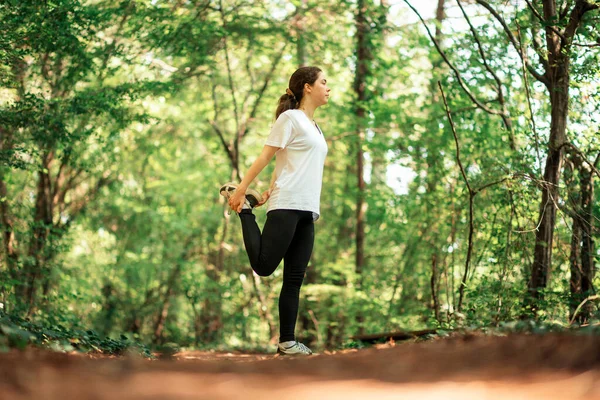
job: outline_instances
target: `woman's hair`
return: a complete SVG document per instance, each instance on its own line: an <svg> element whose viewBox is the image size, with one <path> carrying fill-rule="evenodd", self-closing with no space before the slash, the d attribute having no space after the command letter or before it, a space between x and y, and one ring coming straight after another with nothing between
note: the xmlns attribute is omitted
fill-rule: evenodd
<svg viewBox="0 0 600 400"><path fill-rule="evenodd" d="M301 67L294 72L290 78L286 93L280 97L276 111L276 120L280 114L290 109L296 109L301 102L304 93L303 92L305 84L313 85L316 81L322 69L312 66L307 67Z"/></svg>

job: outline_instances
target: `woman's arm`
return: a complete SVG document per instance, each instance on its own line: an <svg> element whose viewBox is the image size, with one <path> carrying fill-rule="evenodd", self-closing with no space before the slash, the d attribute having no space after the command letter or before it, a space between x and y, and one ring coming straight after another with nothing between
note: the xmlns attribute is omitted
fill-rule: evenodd
<svg viewBox="0 0 600 400"><path fill-rule="evenodd" d="M239 213L241 210L245 200L245 193L252 182L271 160L275 154L280 148L267 145L265 145L261 153L249 169L234 194L230 197L229 202L231 209Z"/></svg>
<svg viewBox="0 0 600 400"><path fill-rule="evenodd" d="M271 181L269 187L269 191L272 191L274 187L275 182L277 177L276 172L276 170L273 170Z"/></svg>
<svg viewBox="0 0 600 400"><path fill-rule="evenodd" d="M262 201L258 203L259 204L255 207L261 206L267 202L270 197L271 194L273 189L274 189L274 185L277 177L276 170L273 170L271 181L269 185L269 189L263 192L262 195Z"/></svg>

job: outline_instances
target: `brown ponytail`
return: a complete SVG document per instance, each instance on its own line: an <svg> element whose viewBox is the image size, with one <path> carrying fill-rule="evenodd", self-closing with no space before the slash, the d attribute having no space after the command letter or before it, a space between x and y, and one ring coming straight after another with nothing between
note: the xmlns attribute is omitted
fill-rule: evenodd
<svg viewBox="0 0 600 400"><path fill-rule="evenodd" d="M313 85L316 81L321 71L321 69L317 67L301 67L294 72L290 78L286 94L282 95L279 100L275 115L277 120L280 114L290 109L297 109L301 102L304 92L304 85L306 84Z"/></svg>

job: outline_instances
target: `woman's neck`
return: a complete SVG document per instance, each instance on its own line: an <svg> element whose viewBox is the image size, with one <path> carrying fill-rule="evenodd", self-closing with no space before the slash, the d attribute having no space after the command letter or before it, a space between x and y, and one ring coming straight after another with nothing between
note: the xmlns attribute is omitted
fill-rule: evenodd
<svg viewBox="0 0 600 400"><path fill-rule="evenodd" d="M303 111L312 122L314 119L314 113L316 109L314 105L309 102L304 102L300 105L299 109Z"/></svg>

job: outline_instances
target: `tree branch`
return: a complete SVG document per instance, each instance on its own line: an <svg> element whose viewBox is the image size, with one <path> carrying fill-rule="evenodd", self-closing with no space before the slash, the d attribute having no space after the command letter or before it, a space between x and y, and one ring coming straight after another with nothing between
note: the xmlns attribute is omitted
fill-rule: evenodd
<svg viewBox="0 0 600 400"><path fill-rule="evenodd" d="M80 182L77 184L75 184L76 179L83 173L83 169L76 170L59 188L58 181L55 186L55 192L52 198L52 205L55 207L59 207L59 213L61 213L66 209L64 208L66 195L69 191L77 186Z"/></svg>
<svg viewBox="0 0 600 400"><path fill-rule="evenodd" d="M236 169L236 156L233 149L231 147L226 141L223 133L218 126L217 121L219 115L219 111L217 98L216 93L216 86L213 78L212 85L212 92L214 115L214 119L209 122L217 134L226 153L231 162L232 168Z"/></svg>
<svg viewBox="0 0 600 400"><path fill-rule="evenodd" d="M226 142L223 134L215 122L216 121L210 121L210 123L213 128L217 134L223 146L223 147L227 154L231 162L233 167L235 168L236 164L235 155Z"/></svg>
<svg viewBox="0 0 600 400"><path fill-rule="evenodd" d="M522 69L523 73L524 85L526 90L526 94L530 116L531 123L535 141L535 146L537 159L540 163L540 172L542 169L542 160L540 155L539 142L539 136L537 130L535 121L535 117L531 100L531 94L529 86L529 81L525 64L522 63L523 68ZM521 34L521 30L519 25L517 21L516 25L517 27L517 31L519 38L519 42L522 46ZM525 52L524 54L525 58L526 56ZM522 52L524 50L521 48Z"/></svg>
<svg viewBox="0 0 600 400"><path fill-rule="evenodd" d="M553 26L549 25L549 24L542 16L529 0L525 0L527 4L529 9L531 10L534 15L542 24L544 26L548 27L564 41L566 41L565 36L557 29Z"/></svg>
<svg viewBox="0 0 600 400"><path fill-rule="evenodd" d="M478 48L478 50L485 68L492 76L496 82L498 90L498 100L502 108L502 112L500 115L502 118L506 128L509 131L511 140L511 147L514 151L517 148L512 130L512 123L507 111L501 81L493 69L490 67L481 42L477 33L462 5L461 0L456 0L459 6L463 15L469 26Z"/></svg>
<svg viewBox="0 0 600 400"><path fill-rule="evenodd" d="M510 177L505 177L505 178L495 181L488 183L476 189L475 188L474 194L477 194L488 188L507 181L509 178Z"/></svg>
<svg viewBox="0 0 600 400"><path fill-rule="evenodd" d="M461 312L464 295L464 288L466 287L466 283L469 271L473 246L473 235L474 231L473 212L474 203L473 201L475 194L470 185L460 158L460 148L457 133L452 119L450 110L440 81L438 81L439 90L440 89L446 112L454 138L456 146L456 158L463 178L467 187L469 195L469 223L468 246L467 254L465 264L465 269L459 290L459 300L457 308L457 312Z"/></svg>
<svg viewBox="0 0 600 400"><path fill-rule="evenodd" d="M460 85L463 90L471 100L474 103L481 109L486 112L492 115L502 115L502 112L495 110L491 109L477 99L466 85L462 78L461 74L455 66L450 62L445 53L441 48L431 33L424 20L418 12L407 0L403 0L413 11L418 17L421 21L426 30L428 35L434 44L438 52L442 57L446 63L453 71Z"/></svg>
<svg viewBox="0 0 600 400"><path fill-rule="evenodd" d="M225 35L223 39L226 63L226 66L231 94L234 107L234 113L235 119L236 129L239 133L239 122L240 122L236 97L235 87L234 86L232 74L229 57L229 53L227 43L227 38ZM224 11L222 3L222 0L219 0L219 5L222 22L223 28L226 29L226 20Z"/></svg>
<svg viewBox="0 0 600 400"><path fill-rule="evenodd" d="M512 32L502 17L487 1L483 0L474 0L488 10L496 19L502 26L510 42L513 46L519 55L523 63L527 66L527 70L539 81L543 83L547 86L549 84L549 80L546 76L541 74L531 66L524 56L518 43Z"/></svg>
<svg viewBox="0 0 600 400"><path fill-rule="evenodd" d="M563 45L563 48L571 45L577 29L584 14L588 12L599 8L600 5L596 4L591 4L587 1L583 0L577 0L575 6L571 12L571 13L567 27L565 29Z"/></svg>
<svg viewBox="0 0 600 400"><path fill-rule="evenodd" d="M575 46L582 47L591 48L600 47L600 43L593 43L595 44L587 43L580 43L574 42L571 44Z"/></svg>
<svg viewBox="0 0 600 400"><path fill-rule="evenodd" d="M69 208L69 217L67 221L63 224L60 223L60 219L56 226L58 228L64 231L64 228L69 225L74 220L76 216L82 212L85 208L98 194L101 189L114 181L114 179L111 179L111 172L107 171L99 178L94 187L83 194L78 198L72 201L68 204Z"/></svg>
<svg viewBox="0 0 600 400"><path fill-rule="evenodd" d="M441 93L446 113L454 137L456 148L456 159L460 169L463 178L467 187L469 195L469 223L468 246L467 254L465 262L465 268L461 283L459 290L459 299L457 309L459 313L461 310L464 297L464 293L470 269L471 260L473 249L474 223L474 199L477 194L485 189L508 180L507 177L484 185L477 189L473 189L470 184L460 158L460 147L458 137L455 126L452 119L451 114L443 88L440 81L437 82Z"/></svg>
<svg viewBox="0 0 600 400"><path fill-rule="evenodd" d="M260 90L249 115L244 124L244 128L241 135L240 139L246 136L248 132L247 126L247 122L255 118L259 105L271 79L273 76L279 62L283 56L285 50L287 46L287 42L285 42L281 50L274 58L271 65L272 65L270 70L265 78L264 84Z"/></svg>
<svg viewBox="0 0 600 400"><path fill-rule="evenodd" d="M64 182L65 176L65 170L69 160L70 156L66 155L63 159L60 166L55 179L55 183L54 187L52 191L52 195L53 199L55 199L60 189L60 188ZM56 204L56 201L53 202Z"/></svg>
<svg viewBox="0 0 600 400"><path fill-rule="evenodd" d="M255 88L256 80L252 72L250 65L251 60L254 53L254 49L252 47L252 41L249 37L249 44L248 55L246 59L245 66L246 71L250 79L249 78L250 83L250 87L246 96L243 103L243 108L245 108L245 104L248 102L250 95L254 92Z"/></svg>
<svg viewBox="0 0 600 400"><path fill-rule="evenodd" d="M103 51L104 57L100 70L99 81L102 82L106 76L107 71L108 62L113 53L116 48L118 41L118 37L124 26L131 12L135 6L135 1L130 1L126 8L122 16L112 41Z"/></svg>
<svg viewBox="0 0 600 400"><path fill-rule="evenodd" d="M576 146L570 142L566 142L562 145L570 148L589 165L593 173L595 173L600 179L600 172L596 167L599 157L600 159L600 154L599 154L594 163L593 163L587 159L587 158L581 150Z"/></svg>
<svg viewBox="0 0 600 400"><path fill-rule="evenodd" d="M545 57L545 50L543 50L543 44L538 36L538 32L533 23L531 27L532 42L533 48L538 57L540 63L544 68L547 71L549 68L548 60ZM526 52L524 52L523 55L524 58L528 58ZM524 64L525 71L527 71L526 65Z"/></svg>

